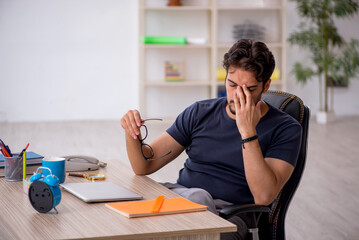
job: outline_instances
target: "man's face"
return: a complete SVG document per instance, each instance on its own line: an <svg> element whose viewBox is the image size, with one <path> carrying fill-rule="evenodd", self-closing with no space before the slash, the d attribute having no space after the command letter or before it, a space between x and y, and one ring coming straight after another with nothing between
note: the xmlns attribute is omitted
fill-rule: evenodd
<svg viewBox="0 0 359 240"><path fill-rule="evenodd" d="M262 93L267 91L270 85L270 79L266 84L263 89L263 82L258 82L255 77L254 73L249 71L245 71L239 68L229 67L227 76L226 81L227 105L229 107L229 111L234 115L235 115L234 92L237 91L237 87L240 86L246 85L246 86L250 92L254 104L257 104L261 99ZM242 91L242 89L239 90Z"/></svg>

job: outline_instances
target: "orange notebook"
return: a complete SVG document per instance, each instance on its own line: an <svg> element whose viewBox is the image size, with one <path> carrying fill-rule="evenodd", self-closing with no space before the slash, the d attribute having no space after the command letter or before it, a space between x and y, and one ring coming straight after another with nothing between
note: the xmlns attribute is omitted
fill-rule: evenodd
<svg viewBox="0 0 359 240"><path fill-rule="evenodd" d="M207 206L195 203L181 197L177 198L173 198L165 199L164 200L158 212L151 212L153 206L155 202L155 200L138 201L120 202L106 203L106 207L107 207L129 218L138 217L159 215L179 213L193 212L198 211L203 211L207 209Z"/></svg>

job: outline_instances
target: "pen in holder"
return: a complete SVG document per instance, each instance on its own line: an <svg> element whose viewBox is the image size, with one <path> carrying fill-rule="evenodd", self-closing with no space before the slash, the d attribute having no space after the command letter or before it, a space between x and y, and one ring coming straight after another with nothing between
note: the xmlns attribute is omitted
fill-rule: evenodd
<svg viewBox="0 0 359 240"><path fill-rule="evenodd" d="M29 188L31 183L29 178L26 178L27 174L27 168L26 170L27 166L26 164L27 158L27 153L25 150L23 153L23 190L25 194L28 194Z"/></svg>
<svg viewBox="0 0 359 240"><path fill-rule="evenodd" d="M31 184L29 190L28 195L30 202L34 209L41 213L46 213L53 209L58 213L55 207L60 203L61 199L61 191L59 187L59 178L52 174L51 169L44 167L39 167L34 175L30 179ZM39 169L44 169L48 170L50 174L45 177L42 173L38 173Z"/></svg>

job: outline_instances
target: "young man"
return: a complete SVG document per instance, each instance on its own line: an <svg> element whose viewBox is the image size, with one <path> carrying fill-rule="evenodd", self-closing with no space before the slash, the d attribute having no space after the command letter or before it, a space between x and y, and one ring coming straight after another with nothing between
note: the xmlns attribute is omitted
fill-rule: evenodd
<svg viewBox="0 0 359 240"><path fill-rule="evenodd" d="M181 113L171 127L150 144L153 151L145 147L141 147L138 137L140 133L139 129L143 123L140 114L137 110L130 110L121 118L121 123L126 132L127 151L130 162L135 173L141 175L151 174L176 158L184 149L188 155L184 168L180 171L178 180L176 184L164 184L169 188L186 198L199 203L207 205L209 210L214 212L218 209L233 203L238 204L254 203L265 205L271 204L292 173L295 166L301 139L301 127L295 119L266 103L261 100L261 95L269 89L271 82L270 78L275 66L275 61L272 54L264 43L243 39L234 44L224 56L223 65L227 73L225 85L227 97L207 100L196 102ZM245 235L246 229L242 226L243 222L236 218L231 221L238 225L238 233L220 236L224 239L240 239ZM146 161L145 155L150 156L155 161Z"/></svg>

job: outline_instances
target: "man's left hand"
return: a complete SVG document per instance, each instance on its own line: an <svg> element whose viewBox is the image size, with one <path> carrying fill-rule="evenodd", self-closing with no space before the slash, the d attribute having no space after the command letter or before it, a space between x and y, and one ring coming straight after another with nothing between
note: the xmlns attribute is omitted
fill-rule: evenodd
<svg viewBox="0 0 359 240"><path fill-rule="evenodd" d="M243 139L251 137L256 135L256 127L258 123L262 116L261 107L263 103L261 100L257 102L257 104L254 103L252 96L248 88L244 85L242 86L238 86L233 96L235 105L236 117L236 121L237 127Z"/></svg>

